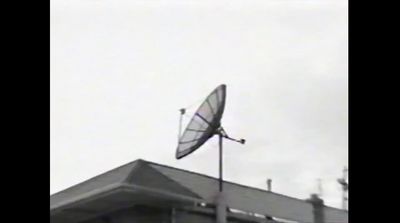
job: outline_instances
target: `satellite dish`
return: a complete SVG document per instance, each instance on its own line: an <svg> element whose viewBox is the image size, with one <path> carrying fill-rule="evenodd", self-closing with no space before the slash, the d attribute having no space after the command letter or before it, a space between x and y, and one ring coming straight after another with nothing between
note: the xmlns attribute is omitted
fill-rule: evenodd
<svg viewBox="0 0 400 223"><path fill-rule="evenodd" d="M176 152L176 158L180 159L188 155L196 150L200 147L210 138L214 135L221 126L220 122L224 111L226 95L226 85L222 84L212 91L196 111L182 134L179 138L178 145ZM185 109L181 110L181 114L183 114Z"/></svg>
<svg viewBox="0 0 400 223"><path fill-rule="evenodd" d="M180 159L188 155L196 150L206 142L210 138L215 135L219 135L219 193L217 197L217 203L216 210L217 222L220 223L226 222L226 211L227 209L224 195L223 194L223 138L244 144L246 140L242 139L239 140L229 137L221 125L221 119L224 111L226 95L226 85L222 84L212 91L196 111L185 129L182 135L180 135L181 124L182 122L182 117L185 113L185 109L180 109L181 116L179 129L178 146L176 152L176 158Z"/></svg>

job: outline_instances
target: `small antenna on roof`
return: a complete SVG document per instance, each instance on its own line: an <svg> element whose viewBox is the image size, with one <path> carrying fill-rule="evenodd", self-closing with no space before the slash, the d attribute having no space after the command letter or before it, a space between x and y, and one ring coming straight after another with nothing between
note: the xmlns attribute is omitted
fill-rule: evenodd
<svg viewBox="0 0 400 223"><path fill-rule="evenodd" d="M271 179L267 179L267 187L268 191L271 191L272 189L272 180Z"/></svg>

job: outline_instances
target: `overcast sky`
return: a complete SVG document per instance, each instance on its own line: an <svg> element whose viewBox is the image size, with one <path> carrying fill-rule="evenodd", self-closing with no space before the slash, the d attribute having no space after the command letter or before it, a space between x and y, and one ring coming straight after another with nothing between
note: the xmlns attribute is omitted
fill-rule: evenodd
<svg viewBox="0 0 400 223"><path fill-rule="evenodd" d="M317 179L321 177L325 204L336 207L341 207L341 191L336 179L341 176L343 167L348 163L348 31L347 0L269 0L249 1L227 0L152 0L148 1L120 0L51 0L51 194L81 182L89 178L139 158L218 177L218 156L217 137L212 139L191 155L180 160L174 159L178 132L179 108L193 105L188 112L193 112L210 91L222 83L227 84L227 101L222 124L230 136L247 139L247 145L224 141L225 180L266 189L266 178L272 178L273 191L302 199L317 191Z"/></svg>

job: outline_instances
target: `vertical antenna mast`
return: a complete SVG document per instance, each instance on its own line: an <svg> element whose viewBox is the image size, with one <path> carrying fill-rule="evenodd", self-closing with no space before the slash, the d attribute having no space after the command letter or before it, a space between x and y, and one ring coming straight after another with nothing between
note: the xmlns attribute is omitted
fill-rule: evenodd
<svg viewBox="0 0 400 223"><path fill-rule="evenodd" d="M338 179L338 183L341 185L342 189L342 208L345 210L347 210L348 196L348 188L347 175L348 171L347 167L344 167L343 172L343 177Z"/></svg>
<svg viewBox="0 0 400 223"><path fill-rule="evenodd" d="M322 198L323 194L322 181L319 177L317 180L318 192L319 197Z"/></svg>

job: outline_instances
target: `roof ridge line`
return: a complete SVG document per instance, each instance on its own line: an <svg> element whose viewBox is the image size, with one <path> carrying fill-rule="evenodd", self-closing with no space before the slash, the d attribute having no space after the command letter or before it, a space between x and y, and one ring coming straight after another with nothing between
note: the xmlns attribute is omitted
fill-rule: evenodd
<svg viewBox="0 0 400 223"><path fill-rule="evenodd" d="M193 191L189 188L183 185L170 177L156 169L150 165L148 165L149 167L157 172L163 176L169 179L177 184L183 188L187 190L197 196L198 198L203 199L205 199L198 194Z"/></svg>
<svg viewBox="0 0 400 223"><path fill-rule="evenodd" d="M127 175L123 181L125 183L130 180L135 172L136 174L137 169L143 165L143 163L147 163L147 161L140 159L138 159L136 160L132 163L137 162L137 164L133 166L130 170L128 175Z"/></svg>
<svg viewBox="0 0 400 223"><path fill-rule="evenodd" d="M256 190L276 195L281 196L295 200L305 202L307 203L306 199L302 199L294 197L290 197L290 196L274 192L270 191L255 187L248 186L230 181L223 180L224 183L226 183L242 187ZM199 173L193 171L182 169L164 164L157 163L149 161L144 161L154 165L168 168L173 169L180 171L197 175L212 179L217 181L219 180L215 177L210 176L205 174ZM334 207L329 206L325 206L325 207L334 208Z"/></svg>
<svg viewBox="0 0 400 223"><path fill-rule="evenodd" d="M137 159L135 160L122 165L118 166L107 171L101 173L82 181L78 183L61 190L49 195L52 196L61 193L65 191L73 188L84 183L95 179L101 177L105 174L109 173L120 168L122 168L131 165L136 162L138 161L142 161L147 162L147 161L141 159Z"/></svg>
<svg viewBox="0 0 400 223"><path fill-rule="evenodd" d="M151 166L152 162L150 162L143 160L139 159L141 160L136 160L138 161L137 165L135 165L123 182L129 184L128 182L132 180L132 178L140 168L145 167L149 168L162 176L173 182L197 197L197 199L205 199L198 194L193 191L187 187L178 182L172 178L166 175L155 168Z"/></svg>

